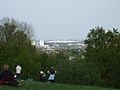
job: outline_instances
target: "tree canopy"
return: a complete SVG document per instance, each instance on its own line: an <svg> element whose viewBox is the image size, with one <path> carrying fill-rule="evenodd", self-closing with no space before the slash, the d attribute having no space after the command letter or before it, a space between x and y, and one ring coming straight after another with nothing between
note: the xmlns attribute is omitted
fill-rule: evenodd
<svg viewBox="0 0 120 90"><path fill-rule="evenodd" d="M2 69L2 65L5 63L9 64L11 67L13 72L15 72L15 67L18 63L19 64L24 68L23 70L24 74L23 72L23 77L26 78L30 77L30 76L32 73L37 74L34 69L38 70L39 69L41 64L39 62L35 62L39 60L38 55L38 53L37 55L36 49L35 47L31 45L32 32L33 32L32 26L24 22L20 22L17 20L8 18L4 18L0 20L0 63L1 65L0 69ZM32 68L30 67L35 66L35 65L37 66Z"/></svg>
<svg viewBox="0 0 120 90"><path fill-rule="evenodd" d="M120 75L119 70L120 72L120 34L117 29L113 28L113 30L104 30L103 27L95 27L95 29L90 30L90 33L88 33L87 38L85 41L85 44L87 44L86 53L85 51L85 56L88 62L90 62L94 63L94 65L98 67L100 74L101 72L101 80L105 81L107 84L115 87L117 86L118 87L120 81L119 77Z"/></svg>

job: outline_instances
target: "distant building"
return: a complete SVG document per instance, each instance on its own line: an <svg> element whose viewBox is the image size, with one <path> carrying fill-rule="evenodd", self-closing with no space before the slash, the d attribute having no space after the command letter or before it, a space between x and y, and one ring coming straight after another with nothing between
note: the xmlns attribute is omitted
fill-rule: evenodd
<svg viewBox="0 0 120 90"><path fill-rule="evenodd" d="M41 46L39 47L44 47L45 46L44 41L45 40L40 40L39 45Z"/></svg>
<svg viewBox="0 0 120 90"><path fill-rule="evenodd" d="M36 46L36 42L34 41L33 40L31 44L34 46Z"/></svg>
<svg viewBox="0 0 120 90"><path fill-rule="evenodd" d="M58 49L62 49L69 50L73 49L81 51L80 50L82 49L83 51L86 47L86 45L79 41L75 40L51 40L43 41L45 40L40 40L38 41L33 41L32 44L33 45L37 46L36 47L41 49L41 50L49 52L49 51L52 52L53 52Z"/></svg>

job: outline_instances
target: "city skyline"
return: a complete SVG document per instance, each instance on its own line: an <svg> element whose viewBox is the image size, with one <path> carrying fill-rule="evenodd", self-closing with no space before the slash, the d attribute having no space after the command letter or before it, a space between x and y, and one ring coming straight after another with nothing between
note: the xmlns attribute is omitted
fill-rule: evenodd
<svg viewBox="0 0 120 90"><path fill-rule="evenodd" d="M34 30L34 38L38 40L58 40L56 39L63 40L61 39L67 40L71 40L69 39L76 40L80 40L85 39L85 38L89 32L89 30L98 26L105 28L106 30L114 28L120 29L120 21L119 23L120 17L120 9L119 11L120 5L120 0L18 0L1 0L0 8L1 16L0 14L0 19L5 18L3 17L8 17L12 18L17 19L20 21L27 22L27 23L32 25Z"/></svg>

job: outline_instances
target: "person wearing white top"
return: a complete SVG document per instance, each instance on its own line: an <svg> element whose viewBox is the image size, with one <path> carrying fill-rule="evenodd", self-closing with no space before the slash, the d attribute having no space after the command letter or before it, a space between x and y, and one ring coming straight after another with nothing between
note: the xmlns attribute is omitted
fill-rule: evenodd
<svg viewBox="0 0 120 90"><path fill-rule="evenodd" d="M46 77L45 73L41 70L40 73L40 81L45 82L46 82Z"/></svg>
<svg viewBox="0 0 120 90"><path fill-rule="evenodd" d="M16 68L16 79L20 79L21 70L22 70L21 66L19 65L17 65Z"/></svg>
<svg viewBox="0 0 120 90"><path fill-rule="evenodd" d="M55 78L56 71L55 71L54 67L50 67L49 71L47 71L49 75L48 82L54 82Z"/></svg>

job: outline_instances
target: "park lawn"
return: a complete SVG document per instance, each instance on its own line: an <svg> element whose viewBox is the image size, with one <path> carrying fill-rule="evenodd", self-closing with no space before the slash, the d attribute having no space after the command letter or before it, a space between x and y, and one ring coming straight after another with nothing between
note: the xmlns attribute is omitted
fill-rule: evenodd
<svg viewBox="0 0 120 90"><path fill-rule="evenodd" d="M18 87L4 86L6 85L0 86L0 90L120 90L118 89L113 89L107 88L97 87L87 86L73 85L59 84L52 83L48 83L34 82L24 82L22 86Z"/></svg>

